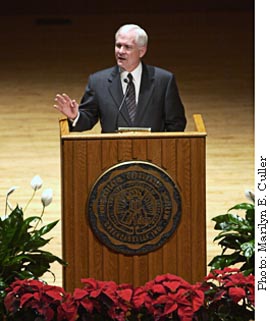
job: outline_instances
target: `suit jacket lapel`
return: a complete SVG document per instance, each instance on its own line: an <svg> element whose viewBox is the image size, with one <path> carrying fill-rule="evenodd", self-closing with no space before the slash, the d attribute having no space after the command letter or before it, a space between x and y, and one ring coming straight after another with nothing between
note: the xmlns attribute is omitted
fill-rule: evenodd
<svg viewBox="0 0 270 321"><path fill-rule="evenodd" d="M123 92L120 78L119 67L117 66L116 65L108 79L109 85L109 91L115 103L115 107L118 114L119 108L122 102L123 98ZM129 114L125 105L126 104L124 104L121 109L121 113L128 124L130 126L132 126L131 119L130 121Z"/></svg>
<svg viewBox="0 0 270 321"><path fill-rule="evenodd" d="M115 103L116 107L117 108L121 102L121 100L123 96L122 88L120 78L120 76L117 65L113 70L111 74L109 76L108 80L109 86L108 84L109 91Z"/></svg>
<svg viewBox="0 0 270 321"><path fill-rule="evenodd" d="M141 120L144 116L149 100L151 97L153 93L154 85L154 67L143 64L142 78L141 81L139 97L136 115L135 118L135 122L140 122Z"/></svg>

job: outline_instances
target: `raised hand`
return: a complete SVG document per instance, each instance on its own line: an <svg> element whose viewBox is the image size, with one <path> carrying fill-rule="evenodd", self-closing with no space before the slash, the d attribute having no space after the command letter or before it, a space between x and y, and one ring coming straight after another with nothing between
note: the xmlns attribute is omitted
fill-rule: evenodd
<svg viewBox="0 0 270 321"><path fill-rule="evenodd" d="M70 98L67 94L63 93L64 94L57 94L55 98L55 102L56 102L53 107L62 113L67 117L70 119L75 120L78 115L78 109L79 105L75 100Z"/></svg>

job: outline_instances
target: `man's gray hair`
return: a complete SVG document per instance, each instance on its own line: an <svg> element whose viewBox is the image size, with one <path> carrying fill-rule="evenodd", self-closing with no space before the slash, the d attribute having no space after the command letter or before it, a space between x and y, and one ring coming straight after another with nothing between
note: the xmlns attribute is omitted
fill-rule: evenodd
<svg viewBox="0 0 270 321"><path fill-rule="evenodd" d="M138 46L141 47L147 46L148 42L148 36L144 29L143 29L139 26L135 24L128 24L121 26L117 31L115 35L115 39L117 38L120 32L124 32L135 31L136 36L135 40Z"/></svg>

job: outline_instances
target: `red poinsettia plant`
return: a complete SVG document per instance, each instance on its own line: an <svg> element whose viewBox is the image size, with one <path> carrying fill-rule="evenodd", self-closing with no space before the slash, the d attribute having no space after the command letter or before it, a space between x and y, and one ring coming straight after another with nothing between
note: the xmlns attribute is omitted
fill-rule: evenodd
<svg viewBox="0 0 270 321"><path fill-rule="evenodd" d="M91 279L81 279L84 285L83 289L75 289L73 296L75 304L77 308L77 312L80 317L80 320L112 320L123 321L127 320L127 316L131 313L133 289L131 285L125 284L118 285L112 281L99 281L89 278Z"/></svg>
<svg viewBox="0 0 270 321"><path fill-rule="evenodd" d="M61 287L53 286L48 285L38 280L31 280L26 279L22 280L17 280L11 284L7 290L7 294L4 301L7 314L6 320L37 320L47 320L45 321L57 320L57 312L62 303L69 297Z"/></svg>
<svg viewBox="0 0 270 321"><path fill-rule="evenodd" d="M82 280L84 287L75 289L72 295L64 291L61 287L51 286L37 280L18 280L12 283L7 290L7 294L5 298L6 321L15 321L23 320L32 321L124 321L167 321L171 320L188 321L241 321L254 320L254 275L246 276L237 269L224 268L226 269L212 271L202 282L192 285L176 275L168 274L158 276L153 280L148 282L143 286L134 289L131 285L125 284L118 285L112 281L98 281L91 278Z"/></svg>
<svg viewBox="0 0 270 321"><path fill-rule="evenodd" d="M253 273L247 276L237 268L231 268L227 267L222 270L215 270L211 271L202 284L202 289L204 289L205 299L205 303L198 314L198 319L194 320L207 321L247 321L254 320L255 302L255 296L254 285L255 281Z"/></svg>
<svg viewBox="0 0 270 321"><path fill-rule="evenodd" d="M201 284L192 285L190 284L180 277L170 274L167 274L158 276L152 281L148 282L143 286L135 289L133 297L133 303L135 308L141 315L145 314L148 315L150 320L171 320L192 321L194 315L204 303L204 293L201 288Z"/></svg>

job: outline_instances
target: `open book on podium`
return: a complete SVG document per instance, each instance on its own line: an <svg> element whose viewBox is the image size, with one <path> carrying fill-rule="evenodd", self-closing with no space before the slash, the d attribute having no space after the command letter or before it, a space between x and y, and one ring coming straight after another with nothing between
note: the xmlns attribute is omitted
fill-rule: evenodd
<svg viewBox="0 0 270 321"><path fill-rule="evenodd" d="M112 280L118 283L128 283L134 286L142 285L159 275L169 273L177 275L192 283L202 280L206 273L206 132L201 114L193 115L195 131L183 132L172 132L124 131L120 133L106 134L78 133L69 132L67 119L60 119L61 167L62 224L62 239L63 257L69 264L63 268L63 285L68 292L77 287L81 287L81 279L90 277L99 280Z"/></svg>

